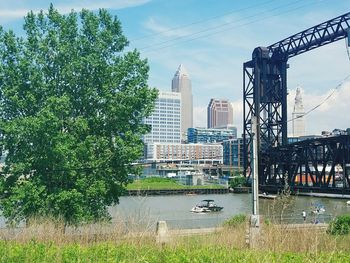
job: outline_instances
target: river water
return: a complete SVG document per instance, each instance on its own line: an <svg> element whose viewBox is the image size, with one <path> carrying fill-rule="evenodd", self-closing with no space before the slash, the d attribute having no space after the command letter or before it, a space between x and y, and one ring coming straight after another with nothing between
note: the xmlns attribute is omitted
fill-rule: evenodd
<svg viewBox="0 0 350 263"><path fill-rule="evenodd" d="M233 194L204 195L194 195L190 196L184 195L136 197L129 196L120 198L120 204L110 209L112 217L117 218L122 218L126 221L131 221L153 226L157 220L165 220L170 228L197 228L214 227L219 225L232 216L239 214L250 214L252 209L252 199L251 194ZM302 223L303 219L301 214L304 209L307 213L307 222L327 222L336 215L350 213L350 208L344 199L337 199L314 197L296 196L292 196L287 199L277 199L273 200L267 199L259 199L260 214L271 220L287 223ZM215 200L216 204L225 208L220 212L208 213L194 213L190 212L192 207L204 199L211 199ZM326 209L324 213L316 215L311 212L315 210L315 206L322 206Z"/></svg>
<svg viewBox="0 0 350 263"><path fill-rule="evenodd" d="M156 222L160 220L165 220L170 228L202 228L219 226L226 220L235 215L242 214L251 214L252 206L252 199L251 194L231 194L195 195L143 196L128 196L120 197L120 203L109 209L113 219L116 223L122 221L127 224L139 227L140 229L149 228L154 229ZM264 199L259 199L259 213L269 219L277 222L290 223L302 223L303 219L301 214L304 209L307 213L307 222L327 222L336 215L350 213L350 206L347 206L345 199L338 199L314 197L296 196L291 196L283 201ZM190 212L191 208L204 199L211 199L215 200L216 204L224 207L221 212L205 213L196 213ZM315 205L321 205L326 209L323 214L316 215L311 212L315 209ZM5 227L5 221L3 217L0 217L0 227Z"/></svg>

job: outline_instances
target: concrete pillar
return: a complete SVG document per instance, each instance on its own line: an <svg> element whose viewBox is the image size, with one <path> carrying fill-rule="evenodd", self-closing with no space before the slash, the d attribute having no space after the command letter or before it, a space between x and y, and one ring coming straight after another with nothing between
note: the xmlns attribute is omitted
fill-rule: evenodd
<svg viewBox="0 0 350 263"><path fill-rule="evenodd" d="M166 243L170 241L170 238L168 230L166 221L159 221L157 222L156 231L156 242L160 244L162 244Z"/></svg>

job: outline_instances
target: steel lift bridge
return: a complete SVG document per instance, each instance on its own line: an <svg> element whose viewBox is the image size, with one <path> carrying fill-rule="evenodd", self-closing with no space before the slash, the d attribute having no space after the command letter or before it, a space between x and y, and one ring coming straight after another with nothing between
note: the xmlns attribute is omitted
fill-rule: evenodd
<svg viewBox="0 0 350 263"><path fill-rule="evenodd" d="M288 145L287 138L287 77L288 59L319 47L347 38L350 26L350 12L303 31L267 47L258 47L254 49L251 60L243 64L243 106L244 121L243 125L244 153L244 172L247 177L251 177L252 165L252 117L257 116L257 133L259 182L260 188L268 190L279 190L287 181L293 190L305 191L336 192L350 192L350 136L346 135L302 141Z"/></svg>

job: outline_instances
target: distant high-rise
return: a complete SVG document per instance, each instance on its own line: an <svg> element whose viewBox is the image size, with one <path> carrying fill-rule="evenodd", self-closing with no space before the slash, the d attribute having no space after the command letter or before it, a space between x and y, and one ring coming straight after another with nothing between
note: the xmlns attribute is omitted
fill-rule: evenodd
<svg viewBox="0 0 350 263"><path fill-rule="evenodd" d="M144 123L151 126L151 132L143 136L143 140L145 144L145 158L149 159L152 154L155 143L181 143L181 94L174 92L167 92L159 91L159 95L157 99L155 104L155 108L152 114L148 117L144 119Z"/></svg>
<svg viewBox="0 0 350 263"><path fill-rule="evenodd" d="M148 144L157 142L164 143L181 143L181 121L180 123L181 115L181 95L177 93L173 92L169 92L159 91L159 94L155 104L155 108L152 114L148 117L144 119L144 123L150 125L152 129L150 133L146 134L143 139L144 143Z"/></svg>
<svg viewBox="0 0 350 263"><path fill-rule="evenodd" d="M182 64L180 64L172 80L172 91L181 93L181 125L182 139L185 140L186 138L187 129L193 127L193 99L192 94L191 81L188 74L186 70Z"/></svg>
<svg viewBox="0 0 350 263"><path fill-rule="evenodd" d="M233 108L231 104L228 100L224 99L218 99L212 98L209 103L207 110L207 123L208 128L218 128L227 126L233 124Z"/></svg>
<svg viewBox="0 0 350 263"><path fill-rule="evenodd" d="M304 118L305 113L303 104L302 100L301 89L300 87L297 87L296 92L294 108L292 115L292 127L293 137L296 137L305 136L305 116Z"/></svg>

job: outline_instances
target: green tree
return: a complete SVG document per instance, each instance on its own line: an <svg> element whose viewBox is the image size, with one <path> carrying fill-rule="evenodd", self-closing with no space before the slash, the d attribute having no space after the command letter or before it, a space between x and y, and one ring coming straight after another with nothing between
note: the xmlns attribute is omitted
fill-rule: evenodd
<svg viewBox="0 0 350 263"><path fill-rule="evenodd" d="M246 183L247 179L244 176L240 175L236 176L234 176L230 181L230 187L232 187L232 188L245 186L247 182Z"/></svg>
<svg viewBox="0 0 350 263"><path fill-rule="evenodd" d="M7 154L0 182L0 208L7 219L12 222L16 222L33 217L62 217L67 225L110 218L106 207L117 203L128 181L128 174L137 172L131 163L142 155L143 147L141 136L150 129L142 123L143 118L152 112L158 91L147 86L149 68L146 60L141 59L138 51L122 52L128 44L118 19L102 9L96 14L87 10L62 15L51 5L47 13L41 12L37 14L31 12L26 15L24 26L25 36L17 37L12 30L6 31L0 27L0 140L2 152Z"/></svg>

